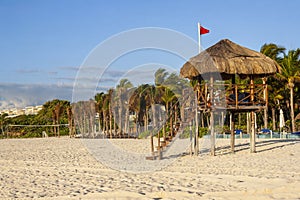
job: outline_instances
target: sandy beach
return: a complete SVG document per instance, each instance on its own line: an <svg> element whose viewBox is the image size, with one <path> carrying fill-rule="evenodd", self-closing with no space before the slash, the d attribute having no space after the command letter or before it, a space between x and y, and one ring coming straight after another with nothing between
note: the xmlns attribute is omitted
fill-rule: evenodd
<svg viewBox="0 0 300 200"><path fill-rule="evenodd" d="M197 158L189 155L181 156L168 166L155 172L143 173L131 173L114 170L100 163L93 157L80 139L58 138L41 138L37 139L0 139L0 199L13 199L17 198L26 199L149 199L300 199L300 140L267 140L257 139L257 153L253 154L249 153L249 140L236 139L236 154L229 154L229 139L217 140L217 156L213 157L207 152L202 152ZM132 151L150 151L149 140L124 139L112 141L122 148Z"/></svg>

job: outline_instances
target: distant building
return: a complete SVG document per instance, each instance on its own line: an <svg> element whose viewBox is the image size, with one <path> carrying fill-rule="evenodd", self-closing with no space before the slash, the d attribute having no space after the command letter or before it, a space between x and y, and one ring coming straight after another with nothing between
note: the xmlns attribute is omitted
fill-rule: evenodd
<svg viewBox="0 0 300 200"><path fill-rule="evenodd" d="M34 115L38 114L39 111L42 110L43 106L41 105L37 105L39 106L28 106L24 108L20 109L16 108L8 109L0 111L0 114L6 114L4 113L8 114L9 117L13 117L21 115Z"/></svg>

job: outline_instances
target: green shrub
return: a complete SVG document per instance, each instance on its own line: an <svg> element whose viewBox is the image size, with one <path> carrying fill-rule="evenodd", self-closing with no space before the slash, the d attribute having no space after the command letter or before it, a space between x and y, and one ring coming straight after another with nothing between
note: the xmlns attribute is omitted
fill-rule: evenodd
<svg viewBox="0 0 300 200"><path fill-rule="evenodd" d="M149 135L150 137L150 131L146 131L139 133L138 138L139 139L146 139Z"/></svg>
<svg viewBox="0 0 300 200"><path fill-rule="evenodd" d="M188 138L190 137L190 127L189 126L185 127L185 128L183 132L180 136L181 139ZM208 134L208 128L206 127L199 127L199 138L201 138L205 135ZM192 126L192 134L196 133L195 132L196 127L194 126Z"/></svg>

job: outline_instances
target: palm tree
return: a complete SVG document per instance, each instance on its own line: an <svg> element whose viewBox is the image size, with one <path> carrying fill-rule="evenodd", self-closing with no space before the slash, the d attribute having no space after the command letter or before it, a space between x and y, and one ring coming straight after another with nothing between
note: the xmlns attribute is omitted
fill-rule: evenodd
<svg viewBox="0 0 300 200"><path fill-rule="evenodd" d="M57 129L57 134L59 138L60 136L60 117L62 113L63 108L63 104L62 106L60 102L56 104L55 109L55 114Z"/></svg>
<svg viewBox="0 0 300 200"><path fill-rule="evenodd" d="M98 114L99 118L98 122L99 132L100 134L101 124L102 126L102 131L104 127L104 123L103 120L104 122L103 111L104 95L104 94L102 91L101 93L97 93L95 96L96 106L96 111Z"/></svg>
<svg viewBox="0 0 300 200"><path fill-rule="evenodd" d="M4 129L6 122L6 117L9 115L6 113L2 114L0 114L0 120L1 134L4 134Z"/></svg>
<svg viewBox="0 0 300 200"><path fill-rule="evenodd" d="M261 47L260 52L274 60L278 62L279 63L280 63L284 55L284 53L286 49L284 47L278 46L275 44L271 43L269 44L265 44Z"/></svg>
<svg viewBox="0 0 300 200"><path fill-rule="evenodd" d="M57 122L56 118L56 114L55 110L56 109L52 110L52 116L53 128L54 136L56 137L57 132L56 125L56 120Z"/></svg>
<svg viewBox="0 0 300 200"><path fill-rule="evenodd" d="M67 109L68 122L69 126L68 124L69 128L69 135L70 139L72 137L74 137L73 118L72 107L70 104L68 107L67 105L66 111Z"/></svg>
<svg viewBox="0 0 300 200"><path fill-rule="evenodd" d="M174 93L175 92L172 92L169 88L165 88L164 91L164 93L162 97L161 96L162 101L164 101L166 105L166 109L167 117L171 118L170 119L170 132L173 137L173 113L172 102L176 97ZM170 104L171 109L169 112L169 105Z"/></svg>
<svg viewBox="0 0 300 200"><path fill-rule="evenodd" d="M167 69L159 68L155 73L155 85L158 86L162 85L164 82L169 73L165 70Z"/></svg>
<svg viewBox="0 0 300 200"><path fill-rule="evenodd" d="M144 131L146 130L147 122L147 111L150 105L150 101L148 95L150 86L147 84L143 84L134 89L132 93L132 94L129 99L129 106L130 110L134 112L136 116L135 119L135 124L137 130L137 126L140 125L144 126Z"/></svg>
<svg viewBox="0 0 300 200"><path fill-rule="evenodd" d="M284 47L278 46L275 44L271 43L269 44L265 44L261 47L260 52L274 60L280 64L281 63L284 56L285 52L286 49ZM270 78L268 82L271 83L269 87L271 90L271 92L269 94L269 99L271 100L270 102L272 114L272 120L273 130L277 129L276 128L275 111L275 106L276 108L278 97L279 99L281 95L279 93L281 86L279 87L278 88L274 86L274 79ZM267 108L264 113L265 122L265 126L267 125L267 123L266 125L268 117ZM279 90L274 89L276 88Z"/></svg>
<svg viewBox="0 0 300 200"><path fill-rule="evenodd" d="M121 79L119 83L116 88L118 96L119 102L118 100L119 118L119 125L118 123L119 129L119 133L121 137L122 134L125 127L127 129L129 120L128 121L129 116L129 112L127 112L129 108L128 107L128 90L133 87L132 83L127 79ZM124 119L122 118L124 111L124 106L125 108L125 113L126 111L125 118L125 126L124 128L122 122ZM125 132L127 131L126 129ZM127 113L127 117L126 115Z"/></svg>
<svg viewBox="0 0 300 200"><path fill-rule="evenodd" d="M112 138L112 127L113 129L112 125L113 121L112 102L113 95L114 91L113 89L109 89L108 92L108 97L107 95L109 105L108 106L109 122L109 128L110 134L110 138Z"/></svg>
<svg viewBox="0 0 300 200"><path fill-rule="evenodd" d="M109 125L108 127L109 121L108 123L109 116L109 112L110 108L109 110L110 99L109 94L104 94L103 99L102 109L103 121L103 133L107 136L108 136L109 130ZM112 138L112 135L109 136Z"/></svg>
<svg viewBox="0 0 300 200"><path fill-rule="evenodd" d="M295 83L296 83L300 82L300 50L299 48L295 50L289 50L287 56L286 54L282 60L281 64L282 70L281 68L281 73L278 73L277 76L280 80L286 82L288 89L289 87L290 93L290 108L291 126L292 124L291 131L295 133L295 128L294 109L294 91Z"/></svg>
<svg viewBox="0 0 300 200"><path fill-rule="evenodd" d="M276 110L278 110L280 106L280 105L279 101L284 99L284 87L281 82L277 80L273 77L272 77L268 79L268 85L269 95L268 93L269 99L269 106L271 107L272 123L272 129L275 130L276 130Z"/></svg>

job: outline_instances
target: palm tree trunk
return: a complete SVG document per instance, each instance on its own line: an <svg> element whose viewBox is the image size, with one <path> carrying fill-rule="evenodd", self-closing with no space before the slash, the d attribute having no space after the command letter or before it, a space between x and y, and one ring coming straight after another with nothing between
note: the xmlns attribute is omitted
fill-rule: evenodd
<svg viewBox="0 0 300 200"><path fill-rule="evenodd" d="M177 110L178 112L177 104L175 104L175 108L174 111L175 109L174 121L175 127L177 124L178 115Z"/></svg>
<svg viewBox="0 0 300 200"><path fill-rule="evenodd" d="M146 109L145 116L146 119L145 124L145 131L148 131L148 109Z"/></svg>
<svg viewBox="0 0 300 200"><path fill-rule="evenodd" d="M114 130L114 133L113 134L114 134L114 137L116 137L116 124L114 119L114 122L113 122L113 130ZM115 119L115 118L114 118Z"/></svg>
<svg viewBox="0 0 300 200"><path fill-rule="evenodd" d="M109 122L106 118L106 125L107 135L108 137L109 131Z"/></svg>
<svg viewBox="0 0 300 200"><path fill-rule="evenodd" d="M110 107L109 112L109 124L110 136L111 140L112 138L112 118L113 120L112 116L112 112Z"/></svg>
<svg viewBox="0 0 300 200"><path fill-rule="evenodd" d="M122 102L120 102L119 113L119 125L118 123L119 127L119 135L121 136L123 131L121 130L123 129L122 125L123 127L122 122L122 111L123 113L122 106Z"/></svg>
<svg viewBox="0 0 300 200"><path fill-rule="evenodd" d="M59 126L60 122L60 118L58 116L57 121L57 132L59 138L60 136L60 124Z"/></svg>
<svg viewBox="0 0 300 200"><path fill-rule="evenodd" d="M100 112L99 113L98 126L99 135L101 132L101 125Z"/></svg>
<svg viewBox="0 0 300 200"><path fill-rule="evenodd" d="M103 135L107 135L105 133L106 129L105 131L106 120L106 117L104 109L103 112Z"/></svg>
<svg viewBox="0 0 300 200"><path fill-rule="evenodd" d="M56 123L56 115L54 109L52 113L53 127L53 131L55 138L56 136L56 125L55 127Z"/></svg>
<svg viewBox="0 0 300 200"><path fill-rule="evenodd" d="M124 131L126 135L127 133L129 138L129 132L128 134L129 130L128 132L129 117L129 108L127 104L126 109L125 120Z"/></svg>
<svg viewBox="0 0 300 200"><path fill-rule="evenodd" d="M266 80L268 79L264 78L261 80L263 80L263 84L265 85L264 88L264 99L266 102L266 104L264 110L264 128L267 129L268 127L268 95L267 86L265 84L266 84Z"/></svg>
<svg viewBox="0 0 300 200"><path fill-rule="evenodd" d="M277 130L276 129L276 118L275 109L273 106L271 110L272 112L272 121L273 131Z"/></svg>
<svg viewBox="0 0 300 200"><path fill-rule="evenodd" d="M156 110L155 106L157 105L153 104L152 104L151 108L152 106L153 121L153 128L151 132L150 130L150 138L151 152L153 156L154 150L153 135L153 131L156 130Z"/></svg>
<svg viewBox="0 0 300 200"><path fill-rule="evenodd" d="M152 103L151 109L152 107L152 113L153 117L152 122L153 126L152 124L154 130L156 127L156 122L157 124L156 119L156 110L155 106L157 105L153 104Z"/></svg>
<svg viewBox="0 0 300 200"><path fill-rule="evenodd" d="M294 94L294 87L290 87L290 101L291 117L292 133L295 132L295 126L294 111L294 96L293 98Z"/></svg>

